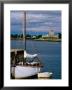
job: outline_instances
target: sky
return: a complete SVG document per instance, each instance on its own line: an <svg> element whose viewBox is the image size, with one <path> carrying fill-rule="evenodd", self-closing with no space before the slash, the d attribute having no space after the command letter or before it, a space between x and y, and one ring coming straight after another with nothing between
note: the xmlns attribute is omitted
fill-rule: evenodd
<svg viewBox="0 0 72 90"><path fill-rule="evenodd" d="M53 31L57 33L61 32L61 11L56 11L52 10L54 11L26 11L26 33L29 34L35 34L33 35L38 34L46 34L49 32L47 31L53 30L55 30ZM19 34L23 33L24 18L24 11L11 11L10 15L11 27L11 34Z"/></svg>

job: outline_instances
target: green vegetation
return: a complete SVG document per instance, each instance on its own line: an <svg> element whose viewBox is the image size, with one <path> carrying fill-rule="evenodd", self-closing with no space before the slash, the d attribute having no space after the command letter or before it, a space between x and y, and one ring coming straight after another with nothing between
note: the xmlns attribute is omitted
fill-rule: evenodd
<svg viewBox="0 0 72 90"><path fill-rule="evenodd" d="M42 38L42 35L32 35L28 34L24 37L26 37L26 39L37 39ZM23 34L11 34L11 39L23 39Z"/></svg>
<svg viewBox="0 0 72 90"><path fill-rule="evenodd" d="M58 37L60 40L62 36L61 33L58 33Z"/></svg>
<svg viewBox="0 0 72 90"><path fill-rule="evenodd" d="M22 39L23 38L23 34L18 35L20 34L11 34L11 39Z"/></svg>
<svg viewBox="0 0 72 90"><path fill-rule="evenodd" d="M44 36L43 38L43 35L34 35L26 34L26 36L24 38L28 39L29 40L39 40L37 41L41 40L39 41L46 41L44 40L49 41L61 41L62 36L61 33L58 33L56 37L55 35L53 36ZM14 40L23 40L23 36L23 34L11 34L11 39Z"/></svg>
<svg viewBox="0 0 72 90"><path fill-rule="evenodd" d="M38 35L37 34L36 39L42 38L42 35Z"/></svg>

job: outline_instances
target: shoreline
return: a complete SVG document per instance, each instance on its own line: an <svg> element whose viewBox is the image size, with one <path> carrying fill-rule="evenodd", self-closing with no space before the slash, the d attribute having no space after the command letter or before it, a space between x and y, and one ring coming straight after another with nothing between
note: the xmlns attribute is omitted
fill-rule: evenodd
<svg viewBox="0 0 72 90"><path fill-rule="evenodd" d="M61 39L54 40L50 40L46 39L47 40L43 39L28 39L26 40L33 41L43 41L54 42L61 42ZM10 39L13 40L24 40L22 39Z"/></svg>

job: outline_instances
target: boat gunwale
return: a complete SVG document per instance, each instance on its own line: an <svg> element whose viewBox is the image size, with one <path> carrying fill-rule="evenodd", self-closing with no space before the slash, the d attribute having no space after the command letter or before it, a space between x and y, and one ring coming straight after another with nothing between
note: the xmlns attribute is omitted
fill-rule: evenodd
<svg viewBox="0 0 72 90"><path fill-rule="evenodd" d="M19 66L26 67L43 67L43 65L12 65L14 66L10 66L13 67Z"/></svg>

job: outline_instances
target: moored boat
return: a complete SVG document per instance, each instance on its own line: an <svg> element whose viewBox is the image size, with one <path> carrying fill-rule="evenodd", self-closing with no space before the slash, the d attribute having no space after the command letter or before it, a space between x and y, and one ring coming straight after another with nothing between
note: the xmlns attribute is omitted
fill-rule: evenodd
<svg viewBox="0 0 72 90"><path fill-rule="evenodd" d="M11 75L12 75L12 77L14 77L14 78L26 78L38 74L41 71L42 65L41 62L38 60L37 54L33 54L33 55L26 53L26 51L25 52L24 58L23 58L24 51L20 49L14 49L14 50L12 48L11 57L12 57L12 60L11 60ZM31 58L30 61L29 60L26 60L24 61L24 59L28 58L28 59ZM20 56L21 58L19 58ZM31 61L32 58L32 61ZM15 55L16 54L16 55ZM21 56L22 56L22 57ZM23 60L22 59L23 59Z"/></svg>

